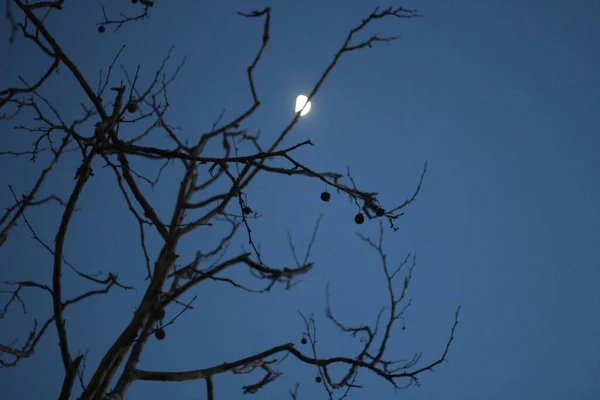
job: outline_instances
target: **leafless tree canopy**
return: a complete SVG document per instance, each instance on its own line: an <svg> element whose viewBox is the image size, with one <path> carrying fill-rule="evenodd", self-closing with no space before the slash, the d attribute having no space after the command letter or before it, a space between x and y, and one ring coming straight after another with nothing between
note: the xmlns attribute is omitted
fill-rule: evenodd
<svg viewBox="0 0 600 400"><path fill-rule="evenodd" d="M168 88L186 62L173 63L170 50L149 82L143 83L139 72L149 66L124 66L125 82L113 78L122 49L110 59L98 78L85 77L47 27L47 20L60 19L69 3L63 0L47 1L5 0L9 44L45 54L48 63L39 66L38 76L17 76L9 87L0 88L0 115L4 136L25 135L31 138L32 148L13 148L5 138L0 153L5 158L29 157L40 171L25 193L18 193L14 182L8 182L1 190L12 197L11 205L0 214L0 247L11 245L10 237L18 223L26 227L32 238L30 246L41 246L52 261L50 285L41 282L48 277L31 276L31 280L1 281L0 325L8 314L25 310L28 292L43 291L52 301L52 314L29 326L10 327L21 334L15 342L0 344L0 362L3 368L17 368L22 361L35 357L37 346L50 329L58 333L58 350L65 373L58 399L77 397L82 400L125 399L130 385L144 381L175 382L204 379L207 399L214 399L213 377L220 374L254 374L256 382L241 389L245 393L254 393L279 377L281 368L300 362L318 368L317 380L330 398L345 398L352 389L360 387L356 379L359 371L374 374L398 389L419 384L419 376L446 361L458 321L458 309L441 354L432 360L422 360L418 351L412 359L399 361L386 351L395 325L404 323L404 312L411 303L407 295L416 258L410 254L397 266L389 265L382 243L384 229L397 229L395 224L419 193L426 171L426 163L409 196L395 204L380 204L374 192L361 188L349 173L315 170L294 155L299 148L313 145L310 139L285 148L281 143L297 125L301 113L297 113L272 142L266 143L243 126L260 106L260 90L253 77L270 42L271 8L239 13L240 18L248 18L262 26L262 36L247 45L257 44L256 54L248 63L249 108L227 121L222 114L208 132L198 135L197 142L184 141L169 116ZM266 264L250 228L257 214L251 209L246 192L258 174L280 174L288 178L320 180L327 188L349 197L358 206L357 223L380 223L379 239L358 237L378 255L387 284L389 302L380 312L374 325L349 326L335 316L327 296L326 317L345 334L362 338L358 353L326 358L319 357L314 316L299 314L305 325L301 348L294 343L276 343L256 354L240 354L240 359L186 371L147 370L138 365L148 340L163 339L170 329L177 329L180 314L193 311L194 294L204 282L217 281L244 291L266 295L276 284L291 289L299 276L311 273L310 249L316 237L318 221L304 260L298 258L290 238L296 266L292 268ZM81 194L99 169L110 173L136 223L139 236L132 239L132 249L139 247L146 261L145 274L136 285L119 280L119 270L96 274L70 262L65 247L71 222L79 210ZM86 363L86 355L74 346L65 322L65 313L74 305L96 296L110 295L113 290L137 290L143 294L135 312L99 360ZM393 42L397 37L364 34L365 28L375 26L382 20L406 21L420 16L417 11L399 7L373 10L341 38L341 44L308 96L309 100L315 96L338 63L350 52L367 51L381 42ZM142 24L158 8L153 0L132 0L138 11L135 16L120 13L120 2L109 2L99 15L97 28L100 33L118 35L125 24ZM51 79L74 79L81 90L81 110L79 118L69 120L44 89ZM176 199L167 219L157 211L148 194L158 183L164 171L175 163L182 167ZM190 260L177 255L181 239L200 228L211 229L216 223L229 229L212 249L200 248ZM44 195L42 188L69 153L78 155L79 164L71 166L74 175L56 177L68 182L69 192ZM36 208L60 213L60 223L51 239L36 231ZM63 274L75 274L88 289L71 298L65 295ZM223 273L233 268L246 268L252 275L255 287L232 279ZM228 245L236 235L245 235L251 248L245 252L228 251ZM147 177L135 167L140 160L155 165L156 177ZM153 145L157 132L168 137L170 144L160 147ZM160 248L147 249L148 237L155 234L160 239ZM345 366L345 374L332 373L332 366ZM299 399L298 385L288 395ZM19 268L2 262L0 268ZM159 254L153 261L149 254Z"/></svg>

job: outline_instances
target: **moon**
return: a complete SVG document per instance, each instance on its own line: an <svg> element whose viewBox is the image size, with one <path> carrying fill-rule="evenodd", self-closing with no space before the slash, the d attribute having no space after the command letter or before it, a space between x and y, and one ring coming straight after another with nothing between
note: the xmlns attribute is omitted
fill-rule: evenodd
<svg viewBox="0 0 600 400"><path fill-rule="evenodd" d="M295 111L296 113L300 112L300 116L304 116L310 112L311 108L311 102L308 101L308 97L304 95L300 95L296 97Z"/></svg>

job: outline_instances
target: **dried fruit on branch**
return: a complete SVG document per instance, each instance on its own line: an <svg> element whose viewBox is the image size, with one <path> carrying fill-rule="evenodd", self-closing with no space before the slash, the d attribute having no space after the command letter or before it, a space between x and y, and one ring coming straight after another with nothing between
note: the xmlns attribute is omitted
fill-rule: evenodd
<svg viewBox="0 0 600 400"><path fill-rule="evenodd" d="M365 221L363 213L358 213L355 217L354 219L355 223L360 225L361 224Z"/></svg>
<svg viewBox="0 0 600 400"><path fill-rule="evenodd" d="M162 340L166 337L166 333L164 329L160 328L156 330L155 333L154 333L157 340Z"/></svg>

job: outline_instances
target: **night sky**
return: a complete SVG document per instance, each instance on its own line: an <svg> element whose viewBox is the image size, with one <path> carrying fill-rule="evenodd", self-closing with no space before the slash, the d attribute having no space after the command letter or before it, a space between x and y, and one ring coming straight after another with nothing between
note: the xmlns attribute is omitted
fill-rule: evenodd
<svg viewBox="0 0 600 400"><path fill-rule="evenodd" d="M365 371L360 373L349 399L473 400L600 399L600 207L600 3L593 1L435 1L390 4L419 9L424 18L387 20L376 23L358 39L377 33L402 38L345 55L312 101L312 109L283 143L284 147L309 139L316 145L299 149L294 157L314 170L346 173L348 166L358 187L375 192L384 207L395 206L413 194L426 161L429 165L419 197L397 221L397 233L384 222L384 246L391 266L400 263L409 251L417 254L404 330L398 325L388 349L389 358L408 359L421 350L423 365L438 358L444 349L458 305L462 307L448 362L420 376L421 387L397 391L387 382ZM318 199L325 185L317 180L260 173L246 192L249 204L261 217L248 221L265 262L276 267L293 266L287 231L302 257L319 216L323 215L310 258L315 268L290 291L279 285L268 294L252 295L215 281L196 288L195 309L185 313L168 329L165 341L150 340L139 367L148 370L192 370L242 358L286 342L300 343L304 326L298 311L316 318L319 356L355 355L361 343L343 333L325 318L325 289L329 282L333 310L345 324L373 324L381 307L387 305L386 284L378 254L356 236L356 232L378 240L378 220L355 225L356 206L334 190L329 204ZM262 20L241 18L237 12L264 8L269 3L254 1L157 1L149 19L99 34L96 23L102 20L101 2L66 2L64 10L49 17L47 27L94 86L123 43L127 45L119 61L132 73L140 63L142 83L147 83L171 46L175 45L166 72L172 72L186 55L186 63L168 92L171 109L166 117L190 141L209 130L223 109L229 119L252 104L245 71L261 43ZM138 292L117 290L70 309L66 315L73 353L88 351L86 378L129 319L147 284L137 222L129 213L111 170L96 162L94 177L85 189L67 237L65 257L87 273L115 271L123 283L138 287ZM368 0L272 1L271 41L254 75L262 107L243 125L267 146L292 119L296 95L308 94L347 35L377 4ZM0 387L8 400L56 399L64 376L54 327L43 337L34 357L0 373ZM33 279L50 284L53 259L22 222L0 249L0 280ZM18 84L17 75L33 81L49 61L21 37L10 46L8 24L1 23L0 88ZM299 399L326 399L322 384L315 383L316 369L289 358L276 368L284 375L254 396L261 399L284 399L297 382ZM23 294L27 315L15 306L0 324L0 344L25 338L35 318L43 322L53 312L49 295L29 290ZM49 158L1 157L0 162L0 210L14 202L8 185L25 194ZM65 67L41 89L68 120L79 117L85 96ZM180 383L134 383L127 400L206 399L204 381ZM145 191L161 215L169 216L183 169L176 165L166 170L157 189ZM43 187L42 194L69 195L80 154L67 155ZM62 210L55 203L26 213L40 238L52 245ZM0 150L29 150L36 136L11 127L31 120L0 121ZM216 242L226 230L219 226L202 228L182 241L179 251L182 261ZM215 399L243 398L241 387L260 380L260 374L215 376ZM65 298L93 287L65 271ZM107 13L135 12L130 2L105 1ZM230 256L250 247L243 229L227 251ZM226 276L260 287L242 266ZM150 259L155 260L161 247L158 237L149 237ZM139 164L142 170L155 175L159 164ZM113 84L126 79L120 68L115 68ZM166 313L173 318L181 309L173 305ZM154 144L169 144L159 134Z"/></svg>

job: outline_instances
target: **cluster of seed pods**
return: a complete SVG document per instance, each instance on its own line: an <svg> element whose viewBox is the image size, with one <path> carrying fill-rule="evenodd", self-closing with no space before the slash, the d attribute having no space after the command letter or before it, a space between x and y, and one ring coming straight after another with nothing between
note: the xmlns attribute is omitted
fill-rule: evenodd
<svg viewBox="0 0 600 400"><path fill-rule="evenodd" d="M361 211L355 215L354 219L355 223L360 225L360 224L364 223L365 219L364 215ZM323 192L322 192L320 196L321 200L325 202L329 202L331 198L331 194L329 192L325 191ZM382 207L378 207L375 212L378 217L381 217L385 215L385 211Z"/></svg>

